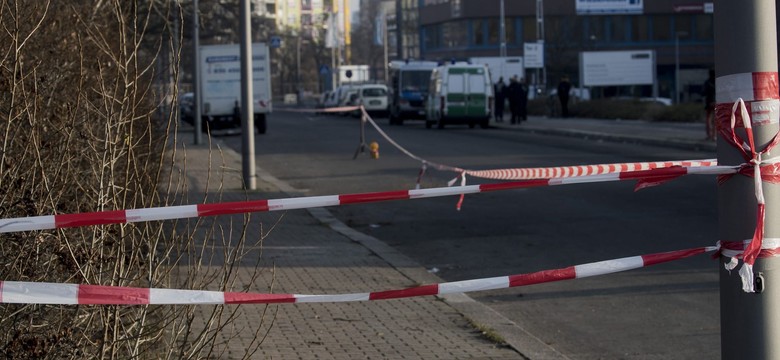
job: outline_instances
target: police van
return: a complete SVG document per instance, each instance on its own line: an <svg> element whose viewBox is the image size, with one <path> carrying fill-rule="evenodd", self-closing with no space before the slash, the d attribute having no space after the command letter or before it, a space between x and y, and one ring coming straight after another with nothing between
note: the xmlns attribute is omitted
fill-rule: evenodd
<svg viewBox="0 0 780 360"><path fill-rule="evenodd" d="M494 96L492 83L488 69L485 64L453 63L439 66L431 73L428 97L426 103L426 127L431 128L435 123L439 129L449 124L466 124L473 128L478 124L483 128L488 128Z"/></svg>

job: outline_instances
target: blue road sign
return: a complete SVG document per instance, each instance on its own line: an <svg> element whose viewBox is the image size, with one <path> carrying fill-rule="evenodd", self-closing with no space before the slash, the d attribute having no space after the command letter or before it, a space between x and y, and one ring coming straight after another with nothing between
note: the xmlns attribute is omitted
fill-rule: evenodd
<svg viewBox="0 0 780 360"><path fill-rule="evenodd" d="M328 65L324 64L322 65L320 65L319 70L320 75L326 75L330 74L330 69Z"/></svg>
<svg viewBox="0 0 780 360"><path fill-rule="evenodd" d="M271 36L270 41L270 47L273 48L279 48L281 45L281 41L282 43L281 37L277 36Z"/></svg>

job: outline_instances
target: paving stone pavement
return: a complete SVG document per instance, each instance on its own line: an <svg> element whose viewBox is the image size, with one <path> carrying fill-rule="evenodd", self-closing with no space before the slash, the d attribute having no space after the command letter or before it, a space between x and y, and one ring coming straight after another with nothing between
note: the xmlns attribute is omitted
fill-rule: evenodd
<svg viewBox="0 0 780 360"><path fill-rule="evenodd" d="M212 353L202 352L200 356L217 359L524 359L512 346L496 344L474 327L469 319L482 311L462 311L480 307L475 302L462 295L449 298L425 297L367 302L225 306L223 313L215 313L217 306L196 306L194 315L196 330L203 329L205 324L217 317L225 326L218 330L218 340ZM207 283L225 276L230 278L228 291L241 291L310 294L331 294L376 291L420 285L420 281L442 281L377 240L361 234L351 234L349 229L340 229L325 209L313 209L201 218L197 239L215 239L202 247L204 266L200 268L200 281ZM290 190L282 184L267 181L271 175L265 173L258 182L259 190L250 194L241 190L241 165L239 153L213 145L178 145L171 193L178 188L181 203L194 204L206 198L208 202L289 197ZM182 283L198 257L194 255L182 259L178 282ZM238 259L226 275L223 265L228 258ZM242 237L242 223L247 219L246 236ZM176 224L185 227L199 220ZM205 286L210 290L222 290L216 286ZM481 319L473 318L474 323L482 324Z"/></svg>

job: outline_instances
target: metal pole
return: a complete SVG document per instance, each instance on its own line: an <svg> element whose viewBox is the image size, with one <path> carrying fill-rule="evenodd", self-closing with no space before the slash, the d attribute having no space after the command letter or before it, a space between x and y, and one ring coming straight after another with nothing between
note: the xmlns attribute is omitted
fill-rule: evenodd
<svg viewBox="0 0 780 360"><path fill-rule="evenodd" d="M240 9L240 42L241 64L241 106L242 128L242 171L244 186L245 190L255 190L257 177L255 169L254 137L253 84L251 29L251 21L250 0L241 0Z"/></svg>
<svg viewBox="0 0 780 360"><path fill-rule="evenodd" d="M675 93L675 104L679 104L680 101L679 96L679 40L680 34L676 32L675 35L675 87L674 85Z"/></svg>
<svg viewBox="0 0 780 360"><path fill-rule="evenodd" d="M201 127L202 127L201 81L199 74L200 69L199 46L199 5L198 0L193 0L193 74L193 101L195 105L194 118L193 122L194 126L194 144L199 145L203 143Z"/></svg>
<svg viewBox="0 0 780 360"><path fill-rule="evenodd" d="M778 131L777 94L778 79L777 75L778 67L775 0L744 0L740 1L716 0L714 8L715 40L714 52L717 96L716 117L720 119L730 113L732 104L739 98L744 98L747 107L763 117L752 121L756 147L761 151ZM721 356L723 360L748 359L780 359L780 305L780 257L757 258L752 273L763 282L763 293L747 293L742 290L742 282L736 270L729 272L722 265L731 259L720 256ZM737 174L718 187L719 237L720 241L742 241L753 237L757 219L757 203L753 178ZM764 239L780 237L780 186L765 181L761 184L766 202ZM736 165L746 163L737 149L720 137L718 141L717 154L719 165ZM736 133L745 138L746 131L741 123ZM762 160L772 160L767 153Z"/></svg>
<svg viewBox="0 0 780 360"><path fill-rule="evenodd" d="M679 47L679 43L680 37L684 37L688 35L688 33L683 31L675 32L675 88L675 104L680 104L680 76L679 78L680 66L679 54L680 52Z"/></svg>
<svg viewBox="0 0 780 360"><path fill-rule="evenodd" d="M383 12L383 39L384 61L384 76L385 84L389 84L389 78L388 71L389 73L388 65L389 67L388 52L388 37L387 18L387 14Z"/></svg>
<svg viewBox="0 0 780 360"><path fill-rule="evenodd" d="M500 57L506 57L507 55L506 39L505 18L505 9L504 4L505 6L504 0L500 0L500 53Z"/></svg>

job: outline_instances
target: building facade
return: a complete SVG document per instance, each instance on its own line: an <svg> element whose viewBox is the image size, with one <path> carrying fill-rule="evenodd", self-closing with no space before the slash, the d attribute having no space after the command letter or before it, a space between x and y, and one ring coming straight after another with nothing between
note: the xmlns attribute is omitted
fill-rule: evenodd
<svg viewBox="0 0 780 360"><path fill-rule="evenodd" d="M544 42L544 71L527 71L526 76L530 83L555 84L564 75L578 80L580 51L654 50L656 58L657 88L619 89L599 89L598 95L633 95L648 96L656 92L660 97L675 98L677 88L682 101L697 101L709 68L714 67L713 6L711 2L684 0L532 0L524 1L504 0L504 22L507 56L524 56L524 44ZM443 61L481 56L500 56L500 0L418 0L419 58Z"/></svg>

